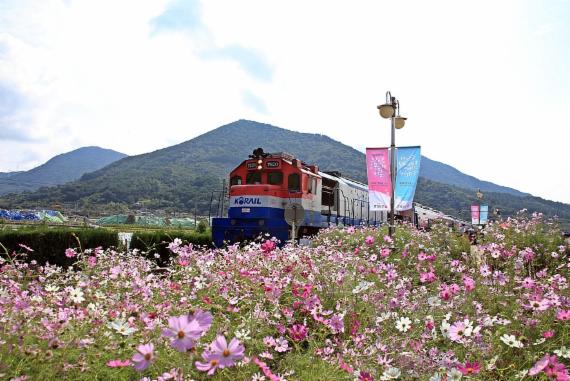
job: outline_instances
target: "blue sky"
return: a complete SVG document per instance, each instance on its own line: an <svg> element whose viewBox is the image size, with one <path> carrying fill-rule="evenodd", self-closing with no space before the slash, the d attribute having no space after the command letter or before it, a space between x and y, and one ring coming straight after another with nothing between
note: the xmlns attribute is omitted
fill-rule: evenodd
<svg viewBox="0 0 570 381"><path fill-rule="evenodd" d="M363 151L365 147L389 145L389 123L378 116L376 108L389 89L400 100L402 113L409 118L405 128L397 132L397 145L421 145L424 156L447 163L470 175L546 198L570 203L570 161L567 153L570 136L570 4L568 0L530 1L366 1L268 1L127 0L0 0L0 171L26 170L58 154L86 145L97 145L130 154L140 154L185 141L234 120L246 118L301 132L321 133Z"/></svg>

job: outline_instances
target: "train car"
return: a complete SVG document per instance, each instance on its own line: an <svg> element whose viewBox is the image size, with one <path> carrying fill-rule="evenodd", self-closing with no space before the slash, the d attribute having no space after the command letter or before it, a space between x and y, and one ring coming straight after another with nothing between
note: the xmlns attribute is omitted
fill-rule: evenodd
<svg viewBox="0 0 570 381"><path fill-rule="evenodd" d="M284 244L291 236L291 228L284 219L285 208L290 204L300 204L304 210L304 220L300 223L297 237L315 234L319 229L332 226L343 225L378 224L386 221L386 212L369 212L367 185L362 183L344 178L337 172L320 172L317 166L307 164L287 153L266 153L260 147L230 173L228 218L214 218L212 222L212 237L215 245L219 247L225 244L252 240L266 233L277 238Z"/></svg>

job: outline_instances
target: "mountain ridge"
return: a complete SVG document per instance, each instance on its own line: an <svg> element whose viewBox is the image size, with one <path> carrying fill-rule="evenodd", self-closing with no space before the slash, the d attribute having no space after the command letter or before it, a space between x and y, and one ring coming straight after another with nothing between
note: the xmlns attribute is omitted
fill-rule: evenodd
<svg viewBox="0 0 570 381"><path fill-rule="evenodd" d="M23 171L2 173L0 177L0 195L15 192L23 192L36 190L43 186L52 186L66 183L80 178L84 173L99 169L128 155L116 151L95 146L82 147L65 153L56 155L44 163L27 171Z"/></svg>
<svg viewBox="0 0 570 381"><path fill-rule="evenodd" d="M49 204L60 203L77 203L83 208L109 206L108 211L117 211L122 208L140 207L175 211L196 209L206 214L211 206L210 200L221 190L222 180L227 178L229 172L249 155L256 147L261 147L267 152L286 151L308 163L318 165L320 170L338 170L345 176L366 183L365 154L325 135L291 131L268 124L245 120L240 120L222 126L187 141L151 152L139 155L126 157L98 170L83 175L80 179L67 184L49 188L43 188L33 193L0 198L0 207L34 205L40 202ZM465 213L475 196L475 190L446 184L425 178L419 183L416 201L440 209L450 207L454 215L462 214L466 219ZM501 201L497 205L506 211L524 208L526 203L550 215L559 214L570 217L570 205L544 200L530 196L519 196L507 193L501 193L513 198L509 201L497 196ZM421 171L430 170L441 175L446 173L448 178L458 177L461 173L452 167L423 157ZM463 174L468 181L481 181L471 176ZM477 186L487 193L493 193L482 187ZM508 188L494 185L500 189ZM525 201L523 197L532 197Z"/></svg>

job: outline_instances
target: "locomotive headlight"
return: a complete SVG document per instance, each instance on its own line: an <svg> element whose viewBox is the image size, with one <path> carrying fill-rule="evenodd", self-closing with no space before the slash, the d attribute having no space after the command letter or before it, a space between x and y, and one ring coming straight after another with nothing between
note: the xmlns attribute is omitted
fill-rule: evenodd
<svg viewBox="0 0 570 381"><path fill-rule="evenodd" d="M262 159L259 159L257 162L257 164L261 165L263 163Z"/></svg>
<svg viewBox="0 0 570 381"><path fill-rule="evenodd" d="M263 169L262 168L262 165L258 165L257 168L259 170Z"/></svg>

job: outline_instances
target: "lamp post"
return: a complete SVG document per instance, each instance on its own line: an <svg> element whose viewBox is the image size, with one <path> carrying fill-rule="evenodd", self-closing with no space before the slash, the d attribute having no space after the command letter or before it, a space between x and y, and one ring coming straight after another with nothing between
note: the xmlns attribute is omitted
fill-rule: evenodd
<svg viewBox="0 0 570 381"><path fill-rule="evenodd" d="M390 91L386 91L386 103L378 106L377 107L382 118L391 119L391 134L390 157L391 185L390 211L389 230L389 236L392 237L395 232L395 200L396 166L395 135L395 129L399 129L403 128L407 118L400 116L399 101L391 95Z"/></svg>

